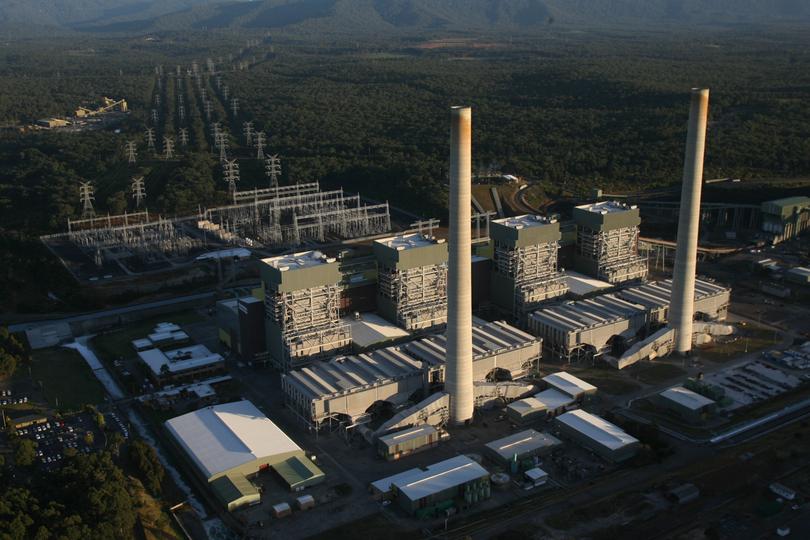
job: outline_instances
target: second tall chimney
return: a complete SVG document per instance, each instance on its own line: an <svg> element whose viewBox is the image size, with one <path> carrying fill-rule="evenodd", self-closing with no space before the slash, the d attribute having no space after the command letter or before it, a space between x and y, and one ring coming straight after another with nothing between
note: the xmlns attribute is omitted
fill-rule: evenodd
<svg viewBox="0 0 810 540"><path fill-rule="evenodd" d="M701 209L701 196L708 112L709 89L695 89L691 93L691 103L684 168L677 239L676 256L673 272L672 294L670 307L669 324L675 331L675 351L684 355L691 351L693 336L694 302L698 237Z"/></svg>
<svg viewBox="0 0 810 540"><path fill-rule="evenodd" d="M474 410L473 366L472 357L472 297L471 262L471 109L467 107L452 107L451 112L451 144L450 167L448 301L445 388L450 397L450 422L456 425L463 424L472 419Z"/></svg>

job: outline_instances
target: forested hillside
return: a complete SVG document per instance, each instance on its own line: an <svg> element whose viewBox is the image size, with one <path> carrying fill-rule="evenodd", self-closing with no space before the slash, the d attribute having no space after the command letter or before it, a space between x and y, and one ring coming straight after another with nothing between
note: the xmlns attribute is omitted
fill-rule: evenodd
<svg viewBox="0 0 810 540"><path fill-rule="evenodd" d="M69 3L52 0L9 0L0 4L0 24L19 23L61 27L94 32L144 32L164 30L242 28L290 29L295 31L369 35L377 32L455 30L543 32L551 25L588 28L609 27L646 28L650 26L671 27L775 23L796 23L810 20L810 4L804 0L261 0L249 2L242 0L177 0L159 1L113 0L76 0Z"/></svg>

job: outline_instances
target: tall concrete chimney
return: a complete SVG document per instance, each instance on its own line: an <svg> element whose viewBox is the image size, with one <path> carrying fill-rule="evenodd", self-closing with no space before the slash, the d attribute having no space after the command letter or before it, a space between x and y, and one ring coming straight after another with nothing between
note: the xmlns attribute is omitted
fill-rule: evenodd
<svg viewBox="0 0 810 540"><path fill-rule="evenodd" d="M693 335L694 302L700 210L709 97L709 89L696 89L691 91L691 103L682 186L681 202L677 238L676 256L673 273L673 281L669 320L669 324L675 331L675 351L683 355L691 352Z"/></svg>
<svg viewBox="0 0 810 540"><path fill-rule="evenodd" d="M467 107L452 107L451 112L451 144L450 167L448 300L447 334L447 359L445 377L445 389L450 397L450 423L458 425L472 419L474 408L473 368L472 357L472 307L471 260L471 109Z"/></svg>

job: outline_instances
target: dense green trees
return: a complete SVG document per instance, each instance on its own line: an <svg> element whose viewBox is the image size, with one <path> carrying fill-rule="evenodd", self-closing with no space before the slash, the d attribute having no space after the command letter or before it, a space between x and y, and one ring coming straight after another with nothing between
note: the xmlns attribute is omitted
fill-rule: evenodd
<svg viewBox="0 0 810 540"><path fill-rule="evenodd" d="M25 347L17 337L9 333L7 327L0 327L0 380L10 377L20 363L30 360L29 355Z"/></svg>
<svg viewBox="0 0 810 540"><path fill-rule="evenodd" d="M162 484L165 474L165 470L160 462L155 449L141 440L136 440L131 443L129 447L129 457L135 468L139 477L150 492L155 495L159 495L162 490Z"/></svg>
<svg viewBox="0 0 810 540"><path fill-rule="evenodd" d="M79 455L69 458L62 469L47 476L39 474L34 477L31 485L0 485L0 537L17 540L33 538L42 539L57 538L81 540L92 538L117 539L132 538L136 517L136 511L133 498L130 493L133 487L131 482L113 462L108 453L99 454Z"/></svg>
<svg viewBox="0 0 810 540"><path fill-rule="evenodd" d="M15 465L22 467L27 467L33 464L36 458L36 448L35 444L31 439L19 438L14 441L15 453Z"/></svg>

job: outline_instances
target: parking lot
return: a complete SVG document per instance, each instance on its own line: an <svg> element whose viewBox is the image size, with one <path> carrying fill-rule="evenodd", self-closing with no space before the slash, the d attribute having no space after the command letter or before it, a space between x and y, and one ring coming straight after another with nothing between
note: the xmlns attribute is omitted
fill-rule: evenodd
<svg viewBox="0 0 810 540"><path fill-rule="evenodd" d="M31 425L17 430L17 436L34 441L37 448L36 452L39 464L47 470L52 470L60 465L66 454L72 453L70 451L89 453L104 446L105 438L90 414L82 413L59 419L53 418L44 423Z"/></svg>

